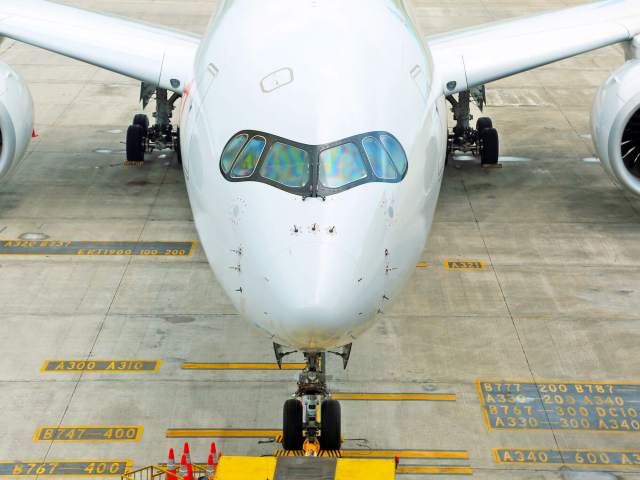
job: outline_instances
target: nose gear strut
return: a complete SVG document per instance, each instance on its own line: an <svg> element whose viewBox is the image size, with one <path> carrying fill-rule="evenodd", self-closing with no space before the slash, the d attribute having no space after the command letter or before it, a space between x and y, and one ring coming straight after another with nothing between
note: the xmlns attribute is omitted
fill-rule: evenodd
<svg viewBox="0 0 640 480"><path fill-rule="evenodd" d="M342 440L341 433L341 410L339 401L331 399L331 395L326 382L326 352L304 352L306 366L299 376L296 393L285 403L283 411L283 446L285 450L302 450L305 445L315 445L319 443L321 451L333 451L340 450ZM286 352L281 345L273 344L278 364L281 365L283 357L295 352ZM351 345L342 348L342 353L330 352L342 357L346 369L351 349ZM310 448L304 451L312 455L315 450Z"/></svg>

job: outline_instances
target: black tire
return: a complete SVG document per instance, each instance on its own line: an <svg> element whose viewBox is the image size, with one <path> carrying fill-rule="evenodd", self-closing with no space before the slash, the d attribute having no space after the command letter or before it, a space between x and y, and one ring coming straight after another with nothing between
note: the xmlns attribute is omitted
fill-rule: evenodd
<svg viewBox="0 0 640 480"><path fill-rule="evenodd" d="M127 131L126 146L126 153L127 161L133 161L137 162L144 161L145 147L145 141L144 130L141 125L130 125Z"/></svg>
<svg viewBox="0 0 640 480"><path fill-rule="evenodd" d="M295 399L290 399L285 402L283 410L283 439L282 443L284 450L295 451L302 450L304 438L303 437L303 406L301 402Z"/></svg>
<svg viewBox="0 0 640 480"><path fill-rule="evenodd" d="M482 117L477 120L476 127L478 134L481 134L485 129L489 128L493 128L493 124L491 118L487 117Z"/></svg>
<svg viewBox="0 0 640 480"><path fill-rule="evenodd" d="M493 128L488 128L483 130L480 136L481 146L481 161L482 165L494 165L498 163L499 157L499 138L497 130Z"/></svg>
<svg viewBox="0 0 640 480"><path fill-rule="evenodd" d="M147 136L149 127L149 120L147 115L143 114L136 114L133 121L133 125L139 125L143 127L145 137Z"/></svg>
<svg viewBox="0 0 640 480"><path fill-rule="evenodd" d="M342 440L341 435L341 408L340 403L336 400L325 400L321 406L321 429L320 442L321 450L328 451L336 451L341 449L341 444Z"/></svg>
<svg viewBox="0 0 640 480"><path fill-rule="evenodd" d="M181 164L182 164L181 141L180 140L180 127L177 127L176 133L175 146L176 157L180 165Z"/></svg>

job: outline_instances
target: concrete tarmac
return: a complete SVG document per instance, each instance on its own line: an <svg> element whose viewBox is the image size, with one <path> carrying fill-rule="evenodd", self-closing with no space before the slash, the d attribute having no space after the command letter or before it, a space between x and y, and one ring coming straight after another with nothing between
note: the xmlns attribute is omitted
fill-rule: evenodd
<svg viewBox="0 0 640 480"><path fill-rule="evenodd" d="M477 162L455 159L448 164L433 233L410 285L381 322L354 344L350 367L344 372L336 359L330 359L330 385L338 392L453 394L456 401L343 401L343 429L348 449L440 451L431 460L402 458L401 465L429 465L445 479L472 474L476 479L560 480L640 479L640 417L635 409L640 402L640 358L636 355L640 337L640 201L613 184L596 160L589 133L589 111L597 88L623 60L621 48L611 47L488 85L488 114L500 132L503 169L481 169ZM167 438L170 429L280 429L282 403L295 388L296 371L183 369L184 362L274 362L271 343L239 318L214 278L201 250L197 247L191 256L0 256L0 336L4 337L0 377L0 474L15 471L17 461L39 464L22 477L64 478L58 473L37 472L41 462L85 460L83 476L99 475L102 461L129 460L135 468L165 461L167 449L189 440L195 461L205 461L210 438ZM0 49L0 60L11 64L27 79L35 100L38 136L14 177L0 188L0 240L41 239L83 241L197 241L180 167L172 153L152 153L143 167L123 166L125 131L138 107L138 82L34 48L5 40ZM427 32L435 33L582 2L573 0L414 0L418 19ZM62 2L202 33L216 2L184 0L68 0ZM266 455L280 447L271 440L216 438L220 450L229 455ZM42 372L45 361L157 360L149 371L135 363L115 363L98 373L94 364L53 363ZM444 267L448 260L483 261L484 269L451 270ZM144 427L133 430L93 432L105 442L87 437L86 428L93 427ZM36 431L40 428L83 427L70 430ZM426 477L403 475L409 480Z"/></svg>

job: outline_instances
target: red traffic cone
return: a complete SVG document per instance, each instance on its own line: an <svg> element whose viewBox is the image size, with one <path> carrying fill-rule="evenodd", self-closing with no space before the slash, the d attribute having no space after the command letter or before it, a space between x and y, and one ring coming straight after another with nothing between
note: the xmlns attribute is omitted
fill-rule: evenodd
<svg viewBox="0 0 640 480"><path fill-rule="evenodd" d="M394 460L395 460L396 471L398 469L400 461L400 457L399 456L395 456Z"/></svg>
<svg viewBox="0 0 640 480"><path fill-rule="evenodd" d="M207 464L207 468L206 473L207 471L207 477L212 480L215 474L214 459L214 458L213 454L209 454Z"/></svg>
<svg viewBox="0 0 640 480"><path fill-rule="evenodd" d="M188 470L186 454L184 453L183 452L181 459L179 474L181 478L181 480L187 480L188 476Z"/></svg>
<svg viewBox="0 0 640 480"><path fill-rule="evenodd" d="M186 455L187 465L189 465L191 464L190 451L188 442L185 442L184 445L183 450L183 454Z"/></svg>
<svg viewBox="0 0 640 480"><path fill-rule="evenodd" d="M167 475L167 480L177 480L176 475L177 471L175 461L175 456L173 448L170 448L169 450L167 466L167 470L169 473L168 477Z"/></svg>
<svg viewBox="0 0 640 480"><path fill-rule="evenodd" d="M187 479L190 480L194 480L193 473L193 469L192 464L189 463L187 466L188 471L187 475Z"/></svg>

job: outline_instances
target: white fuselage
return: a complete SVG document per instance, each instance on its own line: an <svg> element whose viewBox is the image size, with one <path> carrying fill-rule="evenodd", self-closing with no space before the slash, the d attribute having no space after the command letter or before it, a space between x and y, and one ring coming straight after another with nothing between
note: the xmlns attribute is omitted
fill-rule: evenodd
<svg viewBox="0 0 640 480"><path fill-rule="evenodd" d="M402 1L389 0L290 0L266 3L264 9L256 9L253 1L236 0L223 2L197 54L193 83L187 89L182 107L181 139L186 181L195 221L204 250L219 282L242 316L269 335L273 341L304 351L321 351L349 344L386 310L415 269L432 223L444 169L447 133L445 99L435 84L432 63ZM369 131L387 131L398 139L408 155L407 176L400 183L366 183L334 195L304 199L262 182L229 182L220 171L220 156L228 141L241 130L256 130L310 145L322 145Z"/></svg>

